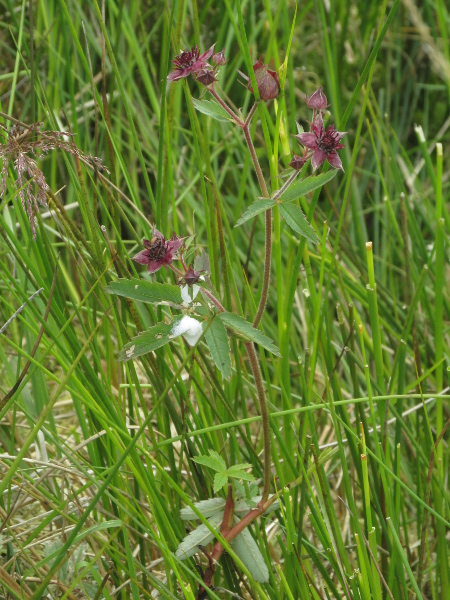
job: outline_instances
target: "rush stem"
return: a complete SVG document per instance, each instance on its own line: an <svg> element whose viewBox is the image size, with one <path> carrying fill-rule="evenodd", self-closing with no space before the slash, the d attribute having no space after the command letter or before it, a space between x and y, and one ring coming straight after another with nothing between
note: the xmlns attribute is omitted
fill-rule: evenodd
<svg viewBox="0 0 450 600"><path fill-rule="evenodd" d="M264 504L268 498L270 489L271 477L271 436L269 416L262 377L255 348L253 343L251 342L245 344L256 388L260 411L263 429L264 455L264 485L261 503Z"/></svg>

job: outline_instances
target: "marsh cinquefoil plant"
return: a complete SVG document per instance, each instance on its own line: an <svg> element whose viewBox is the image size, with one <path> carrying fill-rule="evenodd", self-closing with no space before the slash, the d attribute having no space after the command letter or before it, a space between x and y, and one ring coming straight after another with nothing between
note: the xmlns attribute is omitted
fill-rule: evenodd
<svg viewBox="0 0 450 600"><path fill-rule="evenodd" d="M204 522L190 533L178 547L177 557L187 559L214 539L218 538L211 553L204 551L209 562L197 598L205 596L225 547L223 541L228 544L257 581L267 581L270 574L263 558L247 528L254 520L272 510L278 496L271 493L271 436L266 396L255 344L278 356L280 350L258 328L266 306L270 280L272 245L272 208L276 205L296 235L304 236L313 243L320 241L302 211L294 202L308 192L320 187L335 175L336 170L314 177L301 178L299 174L311 157L313 173L326 161L336 169L343 169L337 151L343 147L340 141L344 134L324 128L323 117L328 104L321 87L305 101L313 111L311 131L295 136L304 150L301 157L294 154L290 164L292 171L284 185L271 195L257 156L250 130L259 102L276 99L283 86L278 73L271 70L260 60L255 63L250 77L242 74L250 93L256 89L259 97L245 118L233 110L223 99L215 87L217 68L227 62L223 52L213 55L214 46L201 55L196 47L177 56L174 61L175 68L167 80L175 82L191 76L206 88L216 101L213 105L201 100L194 102L197 109L215 118L225 116L243 132L259 184L262 197L251 205L237 223L239 225L265 211L265 260L261 292L255 317L251 324L242 316L226 310L211 285L204 255L198 256L189 267L186 262L184 239L174 235L169 241L154 227L152 241L144 240L144 249L132 259L148 267L148 273L154 273L164 266L175 273L179 286L140 280L120 280L109 285L109 292L156 305L167 305L180 312L170 323L160 322L131 340L121 351L121 359L127 361L157 349L182 335L190 346L195 346L203 336L212 358L223 377L228 378L231 372L229 337L234 337L244 342L256 389L262 421L264 444L264 473L262 494L254 487L250 490L233 484L233 480L253 481L253 476L245 470L251 465L233 465L227 468L224 460L216 453L194 459L198 463L215 471L214 490L217 494L231 477L226 500L221 497L195 503L198 513L184 508L181 517L193 521L202 515ZM176 258L181 264L181 270L173 265ZM212 55L213 66L207 62Z"/></svg>

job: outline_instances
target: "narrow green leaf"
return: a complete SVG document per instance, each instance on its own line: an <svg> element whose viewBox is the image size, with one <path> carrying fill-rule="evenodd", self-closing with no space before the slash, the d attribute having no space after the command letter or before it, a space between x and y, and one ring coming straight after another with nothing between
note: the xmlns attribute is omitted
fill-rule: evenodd
<svg viewBox="0 0 450 600"><path fill-rule="evenodd" d="M221 372L224 378L229 379L231 372L231 367L230 350L227 331L222 321L215 317L211 322L205 334L205 338L215 364Z"/></svg>
<svg viewBox="0 0 450 600"><path fill-rule="evenodd" d="M216 473L215 477L214 478L214 490L216 493L226 485L228 477L227 477L226 473Z"/></svg>
<svg viewBox="0 0 450 600"><path fill-rule="evenodd" d="M119 354L119 359L124 362L138 357L161 347L169 342L173 339L170 335L173 328L173 321L171 324L159 323L134 338L128 343L124 347Z"/></svg>
<svg viewBox="0 0 450 600"><path fill-rule="evenodd" d="M193 104L196 110L218 121L225 122L232 121L231 116L227 113L223 107L219 105L216 101L208 100L200 100L193 98L192 99Z"/></svg>
<svg viewBox="0 0 450 600"><path fill-rule="evenodd" d="M164 304L174 306L178 306L182 304L181 292L179 287L171 284L165 284L136 279L121 279L115 282L112 282L105 288L108 293L117 295L147 303L156 304Z"/></svg>
<svg viewBox="0 0 450 600"><path fill-rule="evenodd" d="M255 581L263 583L267 582L269 578L268 568L260 551L248 528L242 531L231 543L232 548L251 574Z"/></svg>
<svg viewBox="0 0 450 600"><path fill-rule="evenodd" d="M273 344L272 340L256 329L247 321L242 316L227 312L222 312L219 316L228 327L243 335L251 341L261 345L267 350L278 356L282 356L281 355L277 347Z"/></svg>
<svg viewBox="0 0 450 600"><path fill-rule="evenodd" d="M204 523L203 523L187 535L179 545L175 554L179 558L182 560L189 558L199 551L199 546L205 546L211 542L214 538L214 533L213 535ZM216 529L220 528L223 519L224 511L221 511L207 520Z"/></svg>
<svg viewBox="0 0 450 600"><path fill-rule="evenodd" d="M335 177L338 171L337 169L333 169L316 176L313 176L297 181L293 184L282 194L278 200L280 200L284 203L291 202L321 187Z"/></svg>
<svg viewBox="0 0 450 600"><path fill-rule="evenodd" d="M308 222L303 212L300 207L294 204L288 204L286 205L282 204L279 206L280 212L290 227L295 231L306 238L314 244L319 244L319 239L314 229Z"/></svg>
<svg viewBox="0 0 450 600"><path fill-rule="evenodd" d="M242 216L237 222L235 226L236 227L240 226L245 222L254 217L262 212L264 212L272 207L277 203L275 200L267 199L258 199L250 205Z"/></svg>

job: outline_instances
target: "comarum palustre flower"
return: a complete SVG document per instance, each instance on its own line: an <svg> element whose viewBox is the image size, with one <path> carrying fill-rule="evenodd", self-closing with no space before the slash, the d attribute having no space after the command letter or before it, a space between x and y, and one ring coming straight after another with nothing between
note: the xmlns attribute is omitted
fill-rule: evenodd
<svg viewBox="0 0 450 600"><path fill-rule="evenodd" d="M181 53L175 57L173 61L175 68L173 72L168 75L167 79L170 81L176 81L187 77L191 74L195 77L201 74L209 68L211 68L207 61L213 53L214 49L214 44L204 53L200 55L197 46L192 47L190 51L181 51Z"/></svg>
<svg viewBox="0 0 450 600"><path fill-rule="evenodd" d="M185 238L179 237L174 233L170 240L166 240L162 233L154 227L152 240L143 239L143 244L145 249L135 255L132 259L136 262L143 265L148 265L147 269L149 273L155 273L163 266L168 266L176 257L177 251L183 246Z"/></svg>
<svg viewBox="0 0 450 600"><path fill-rule="evenodd" d="M268 100L276 98L280 93L280 80L279 82L278 72L269 70L267 65L266 65L259 59L253 66L254 72L259 93L261 100ZM248 90L253 92L253 88L249 77L240 71L238 71L242 77L246 80Z"/></svg>
<svg viewBox="0 0 450 600"><path fill-rule="evenodd" d="M345 146L340 143L343 136L346 135L346 132L337 132L332 124L326 131L323 122L322 115L319 113L311 125L311 131L307 133L300 133L294 136L300 144L311 151L312 157L311 164L314 172L327 160L331 166L337 169L343 169L342 163L337 151Z"/></svg>

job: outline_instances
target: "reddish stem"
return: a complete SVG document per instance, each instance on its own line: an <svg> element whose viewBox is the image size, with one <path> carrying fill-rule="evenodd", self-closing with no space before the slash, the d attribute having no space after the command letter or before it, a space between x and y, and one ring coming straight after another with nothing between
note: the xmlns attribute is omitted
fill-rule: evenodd
<svg viewBox="0 0 450 600"><path fill-rule="evenodd" d="M238 126L243 127L244 127L244 123L232 110L223 100L219 95L214 88L213 84L211 87L207 87L210 92L221 106L222 106L235 122Z"/></svg>
<svg viewBox="0 0 450 600"><path fill-rule="evenodd" d="M265 502L261 501L257 507L253 509L246 515L235 525L224 534L220 531L228 544L257 518L263 514L277 499L277 495L275 493L271 498L266 500ZM224 551L224 548L219 540L215 545L213 551L210 556L210 564L203 577L203 584L200 588L197 597L198 600L202 600L207 597L206 588L211 588L212 578L213 576L219 561Z"/></svg>

